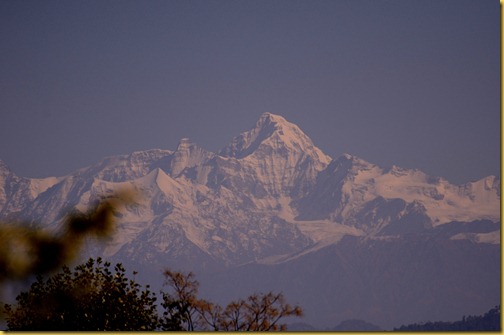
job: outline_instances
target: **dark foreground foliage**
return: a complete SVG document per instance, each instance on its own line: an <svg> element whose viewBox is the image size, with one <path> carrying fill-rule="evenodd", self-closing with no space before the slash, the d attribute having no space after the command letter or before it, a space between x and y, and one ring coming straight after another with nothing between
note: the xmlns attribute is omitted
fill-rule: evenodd
<svg viewBox="0 0 504 335"><path fill-rule="evenodd" d="M75 210L68 214L60 230L56 232L49 232L39 228L33 223L0 223L0 285L9 280L25 280L35 275L51 273L74 260L79 253L83 242L89 237L103 239L110 237L115 228L115 214L120 207L129 201L127 193L113 195L98 202L85 213Z"/></svg>
<svg viewBox="0 0 504 335"><path fill-rule="evenodd" d="M292 306L287 303L283 295L271 292L264 294L253 294L246 298L233 301L224 308L219 305L197 297L199 285L192 272L187 274L166 270L164 274L166 278L166 285L169 286L171 292L162 292L164 312L162 322L162 330L188 330L256 331L264 331L287 330L287 325L279 323L281 319L291 316L298 317L303 315L300 306Z"/></svg>
<svg viewBox="0 0 504 335"><path fill-rule="evenodd" d="M103 263L99 257L95 262L92 258L85 264L77 266L72 273L66 265L61 272L44 281L43 276L38 276L36 282L32 284L28 292L21 293L16 297L17 302L16 306L5 305L5 314L9 330L37 331L52 330L76 331L93 330L155 330L159 324L155 305L156 297L147 288L143 290L134 280L128 280L125 276L125 270L120 263L114 267L114 271L110 271L110 263Z"/></svg>
<svg viewBox="0 0 504 335"><path fill-rule="evenodd" d="M170 289L168 293L161 290L163 315L157 315L156 295L150 291L148 286L144 289L133 280L126 278L124 266L118 264L111 270L111 264L98 259L90 259L84 264L78 266L72 271L66 266L58 273L46 279L39 275L28 291L20 293L17 297L15 305L5 305L3 311L9 330L24 331L69 331L128 330L248 330L252 331L285 330L286 324L280 324L280 320L289 316L302 316L302 309L298 306L292 306L288 304L282 294L269 293L265 294L254 294L245 299L234 301L224 307L197 297L199 284L192 273L187 274L165 270L166 284Z"/></svg>
<svg viewBox="0 0 504 335"><path fill-rule="evenodd" d="M399 328L393 329L396 331L500 331L501 328L500 304L481 316L464 316L462 320L454 322L429 322L421 324L415 324L404 326L404 325Z"/></svg>
<svg viewBox="0 0 504 335"><path fill-rule="evenodd" d="M35 330L39 331L156 330L284 330L287 326L278 322L286 316L302 316L301 307L288 305L281 293L253 294L246 299L232 302L225 308L197 297L199 284L192 273L187 274L166 270L164 274L171 293L161 292L164 312L161 317L157 314L156 295L150 291L148 284L144 289L133 280L126 278L123 264L117 264L111 272L111 263L92 259L71 271L66 265L79 255L80 248L87 237L108 238L114 229L117 209L132 200L129 191L104 197L85 213L74 211L68 215L61 230L55 234L44 231L30 224L5 224L0 226L0 295L5 281L23 281L36 276L36 280L27 291L19 294L14 305L7 304L0 308L0 319L5 319L9 330L28 331ZM47 278L47 276L62 267L62 271Z"/></svg>

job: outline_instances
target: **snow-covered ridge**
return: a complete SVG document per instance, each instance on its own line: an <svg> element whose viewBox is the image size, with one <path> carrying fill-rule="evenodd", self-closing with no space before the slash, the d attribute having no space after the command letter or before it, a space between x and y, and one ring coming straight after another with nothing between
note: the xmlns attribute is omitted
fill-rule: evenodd
<svg viewBox="0 0 504 335"><path fill-rule="evenodd" d="M500 209L498 205L500 201L496 176L486 177L478 181L456 186L441 178L432 178L418 170L407 170L394 166L387 170L371 165L360 160L360 164L366 166L357 170L351 183L346 184L344 190L351 198L350 202L356 204L360 201L352 196L358 194L352 190L366 188L364 200L370 200L375 197L380 196L386 199L402 199L409 203L417 201L425 207L428 215L433 221L434 225L455 221L472 221L480 219L487 219L495 221L500 220Z"/></svg>
<svg viewBox="0 0 504 335"><path fill-rule="evenodd" d="M441 178L433 178L418 170L408 170L395 166L386 169L370 163L351 155L345 154L335 160L323 171L318 175L317 184L305 198L299 200L296 205L300 213L298 219L302 220L319 219L327 219L352 225L372 220L376 226L387 224L393 219L399 220L407 214L408 204L414 204L418 211L423 212L426 219L434 226L453 221L461 221L466 222L484 219L495 221L500 221L500 182L496 177L491 176L459 186L453 185ZM380 210L374 206L380 206ZM389 206L388 210L383 206Z"/></svg>
<svg viewBox="0 0 504 335"><path fill-rule="evenodd" d="M291 260L340 241L345 236L381 236L424 231L451 221L469 222L479 220L500 221L500 181L493 175L458 187L441 178L433 178L420 171L403 169L399 167L383 168L347 153L333 160L321 151L301 129L278 115L264 113L251 130L243 132L217 153L208 152L186 138L181 139L175 150L154 149L105 158L96 164L59 178L31 179L18 177L0 161L0 217L40 221L50 226L61 222L64 213L71 208L82 210L101 197L127 188L139 194L136 203L127 205L119 216L118 232L103 252L108 255L121 254L133 257L133 253L144 253L149 259L159 257L189 257L190 249L228 264L239 264L262 259L267 263ZM495 233L459 234L453 239L470 238L481 243L496 243Z"/></svg>

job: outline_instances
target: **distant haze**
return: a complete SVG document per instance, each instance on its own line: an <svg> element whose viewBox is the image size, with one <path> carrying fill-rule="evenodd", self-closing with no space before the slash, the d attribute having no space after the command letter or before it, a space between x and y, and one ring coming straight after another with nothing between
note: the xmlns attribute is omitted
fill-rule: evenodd
<svg viewBox="0 0 504 335"><path fill-rule="evenodd" d="M207 150L218 151L241 132L251 128L262 113L270 112L281 115L301 128L322 151L334 158L347 152L382 166L396 165L420 170L459 184L489 175L499 175L500 149L500 27L499 2L495 0L423 0L419 1L345 0L153 1L0 1L0 158L20 177L60 176L96 162L104 157L152 148L176 150L179 139L187 137Z"/></svg>

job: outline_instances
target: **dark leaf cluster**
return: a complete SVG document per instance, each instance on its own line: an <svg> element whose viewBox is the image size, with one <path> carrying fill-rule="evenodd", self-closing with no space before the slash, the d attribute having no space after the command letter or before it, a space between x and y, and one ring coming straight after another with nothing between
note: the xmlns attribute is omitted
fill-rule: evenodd
<svg viewBox="0 0 504 335"><path fill-rule="evenodd" d="M121 205L130 201L130 195L126 193L118 193L98 202L87 211L83 213L75 210L67 216L61 230L54 233L45 231L28 223L20 224L12 224L4 223L0 225L0 283L7 280L23 280L35 274L42 274L57 270L62 266L71 262L77 255L85 239L90 236L104 239L109 237L115 227L114 216Z"/></svg>
<svg viewBox="0 0 504 335"><path fill-rule="evenodd" d="M193 273L186 274L179 272L165 271L166 285L170 288L170 292L161 291L163 314L159 317L156 302L156 295L150 291L148 285L144 289L133 280L127 278L122 264L117 264L111 270L111 264L100 259L90 259L84 264L75 267L73 271L64 266L60 272L47 278L39 275L28 291L19 294L14 305L5 305L3 311L7 322L8 330L25 331L89 331L110 330L114 331L163 330L197 330L256 331L285 330L287 325L279 323L281 319L290 316L302 316L301 307L288 304L282 294L257 294L230 303L225 308L198 297L199 284Z"/></svg>
<svg viewBox="0 0 504 335"><path fill-rule="evenodd" d="M28 291L18 295L15 306L5 305L4 310L9 330L29 331L34 330L54 330L73 331L102 330L155 330L158 325L158 320L155 295L150 291L148 286L144 289L133 280L126 278L123 266L118 264L111 270L111 264L98 258L97 260L89 259L87 263L77 266L73 272L65 266L61 272L45 280L39 275Z"/></svg>

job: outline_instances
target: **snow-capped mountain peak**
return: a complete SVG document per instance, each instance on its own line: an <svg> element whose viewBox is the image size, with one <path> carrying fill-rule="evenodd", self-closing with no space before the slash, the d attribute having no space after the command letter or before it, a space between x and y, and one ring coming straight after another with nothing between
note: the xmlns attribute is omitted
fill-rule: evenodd
<svg viewBox="0 0 504 335"><path fill-rule="evenodd" d="M226 267L230 271L218 276L208 287L215 291L216 284L223 285L225 293L240 286L243 290L253 287L263 274L268 284L295 285L288 294L300 293L298 301L306 301L307 315L325 315L333 321L335 306L324 306L319 303L346 301L349 292L362 292L363 302L370 298L369 292L377 292L369 315L384 319L418 303L418 297L427 293L428 310L432 310L437 298L452 291L456 305L472 304L476 293L484 292L492 302L500 291L499 273L500 255L500 180L493 176L458 186L438 177L434 178L418 170L397 167L383 168L347 153L333 160L314 145L298 126L275 114L263 113L252 129L236 137L219 153L208 152L186 138L182 138L175 150L153 149L105 158L95 164L59 178L32 179L18 177L0 160L0 219L40 222L50 228L59 226L69 209L85 211L95 201L129 189L138 197L117 211L117 232L106 244L86 244L90 255L100 255L139 266L154 277L165 267L203 271L208 275ZM433 291L429 285L434 279L447 284ZM398 296L410 296L411 300L397 306ZM348 311L369 304L360 302L354 306L343 304ZM452 290L453 281L463 280L460 290ZM377 315L375 311L396 306L394 310ZM228 274L243 274L243 282ZM277 269L284 277L270 276ZM363 290L363 282L373 290ZM482 281L482 275L492 280Z"/></svg>
<svg viewBox="0 0 504 335"><path fill-rule="evenodd" d="M245 183L250 186L249 190L258 189L257 185L268 194L274 197L283 195L296 197L305 193L310 186L314 184L317 173L323 170L332 159L314 145L310 138L296 125L287 121L283 117L269 113L263 113L256 123L254 128L241 134L233 139L230 144L219 152L219 156L235 162L246 175L252 175L251 181L256 185ZM233 178L238 183L244 186L244 178L240 173L240 177Z"/></svg>
<svg viewBox="0 0 504 335"><path fill-rule="evenodd" d="M270 113L263 113L253 129L245 132L234 138L229 145L218 153L223 156L242 158L252 154L258 149L262 147L268 151L280 151L291 150L297 152L302 152L312 156L318 160L323 164L328 164L332 159L314 145L310 138L296 125L289 122L281 116Z"/></svg>
<svg viewBox="0 0 504 335"><path fill-rule="evenodd" d="M344 154L333 160L322 152L300 128L279 115L263 113L253 128L236 137L218 154L206 151L185 137L181 139L175 151L155 149L106 158L94 165L62 178L32 180L16 177L0 160L0 171L6 171L6 177L0 179L0 210L4 217L15 214L33 221L42 218L48 223L62 217L59 212L78 205L85 205L99 196L126 184L147 192L141 208L136 206L127 217L135 222L135 231L144 225L156 229L152 222L165 222L168 227L177 227L189 241L205 252L217 257L230 258L236 245L235 237L243 234L243 256L233 261L248 261L253 254L263 255L258 246L264 244L262 232L270 229L272 235L280 227L284 233L292 234L294 244L285 245L286 250L292 251L292 245L306 246L308 240L337 241L343 234L379 234L403 231L404 222L415 222L414 229L441 225L452 221L499 220L499 195L500 181L494 177L488 177L476 182L455 186L440 178L432 178L420 171L393 167L385 169L350 154ZM252 241L246 234L253 230L258 232Z"/></svg>

